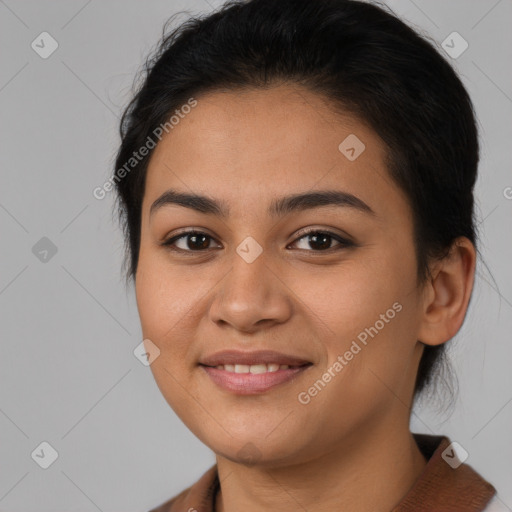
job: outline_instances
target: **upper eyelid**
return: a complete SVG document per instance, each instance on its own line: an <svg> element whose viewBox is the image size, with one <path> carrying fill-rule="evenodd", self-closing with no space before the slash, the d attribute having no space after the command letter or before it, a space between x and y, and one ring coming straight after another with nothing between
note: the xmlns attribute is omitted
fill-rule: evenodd
<svg viewBox="0 0 512 512"><path fill-rule="evenodd" d="M298 231L296 235L296 240L308 235L312 233L323 233L346 241L347 242L352 242L351 237L347 234L337 233L330 228L318 228L315 227L311 228L305 228Z"/></svg>

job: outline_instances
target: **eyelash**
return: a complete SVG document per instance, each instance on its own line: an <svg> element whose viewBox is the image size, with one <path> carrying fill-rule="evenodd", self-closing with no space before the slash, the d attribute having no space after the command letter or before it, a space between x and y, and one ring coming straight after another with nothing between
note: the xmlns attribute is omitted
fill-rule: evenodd
<svg viewBox="0 0 512 512"><path fill-rule="evenodd" d="M292 243L295 243L302 239L314 234L318 234L325 235L336 240L340 244L337 246L322 250L306 250L307 252L324 253L330 253L334 251L339 251L343 249L355 246L355 243L336 234L326 230L312 229L307 231L302 232L298 238ZM174 246L174 243L182 238L185 238L192 235L204 235L213 241L214 238L204 232L197 230L190 230L181 233L168 239L161 243L161 245L172 251L184 254L187 253L200 253L209 251L209 249L197 250L187 250L178 248Z"/></svg>

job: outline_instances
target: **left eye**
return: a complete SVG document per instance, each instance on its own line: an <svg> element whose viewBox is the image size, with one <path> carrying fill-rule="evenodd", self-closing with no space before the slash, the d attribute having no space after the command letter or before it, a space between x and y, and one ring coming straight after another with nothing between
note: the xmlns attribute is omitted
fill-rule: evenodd
<svg viewBox="0 0 512 512"><path fill-rule="evenodd" d="M199 231L187 231L169 239L161 244L168 247L172 250L186 252L199 252L209 248L209 240L213 240L213 238L207 234ZM176 242L183 239L187 239L188 243L184 244L189 248L181 248L176 245ZM199 250L195 249L199 248Z"/></svg>
<svg viewBox="0 0 512 512"><path fill-rule="evenodd" d="M310 239L308 243L311 248L314 244L321 249L313 252L319 252L328 250L334 248L331 245L331 241L335 239L338 243L338 247L334 247L335 250L340 250L340 249L354 245L352 242L337 235L333 233L326 231L320 231L316 230L303 233L301 237L297 239L294 243L298 242L305 238L309 238Z"/></svg>
<svg viewBox="0 0 512 512"><path fill-rule="evenodd" d="M197 231L187 231L182 233L167 240L161 244L174 251L189 252L203 252L210 249L210 241L215 239L209 235L203 232ZM328 231L313 230L304 233L290 245L295 244L306 238L310 239L308 243L310 248L314 248L314 252L320 252L332 249L339 250L343 248L349 247L354 245L354 243L338 235ZM177 242L181 240L185 240L185 247L178 247ZM331 247L332 240L339 242L337 247Z"/></svg>

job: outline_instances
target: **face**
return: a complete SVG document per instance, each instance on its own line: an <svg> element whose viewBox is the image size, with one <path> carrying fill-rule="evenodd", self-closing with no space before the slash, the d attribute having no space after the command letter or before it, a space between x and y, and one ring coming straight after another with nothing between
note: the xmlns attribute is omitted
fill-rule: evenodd
<svg viewBox="0 0 512 512"><path fill-rule="evenodd" d="M351 116L333 112L322 98L304 89L283 85L267 90L210 93L197 98L197 104L156 146L148 168L142 212L141 240L135 293L147 350L160 352L150 366L163 396L189 429L218 455L240 462L251 458L261 464L296 463L326 453L368 433L409 423L406 404L411 397L420 352L417 340L421 300L417 282L411 210L406 198L390 177L384 163L385 145L367 125ZM179 198L178 194L205 196L202 201ZM217 352L234 350L240 352L212 358ZM256 354L260 351L273 351L279 354Z"/></svg>

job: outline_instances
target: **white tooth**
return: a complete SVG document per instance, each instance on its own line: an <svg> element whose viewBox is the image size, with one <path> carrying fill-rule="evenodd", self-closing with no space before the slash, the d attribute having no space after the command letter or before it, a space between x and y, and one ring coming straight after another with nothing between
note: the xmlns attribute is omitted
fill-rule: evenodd
<svg viewBox="0 0 512 512"><path fill-rule="evenodd" d="M265 364L256 364L250 366L250 373L253 374L266 373L267 371L267 365Z"/></svg>
<svg viewBox="0 0 512 512"><path fill-rule="evenodd" d="M242 373L246 373L257 374L269 372L275 372L281 369L290 369L289 365L280 365L276 363L271 363L267 364L257 364L253 365L237 364L229 364L221 365L217 366L218 369L222 369L229 372Z"/></svg>

